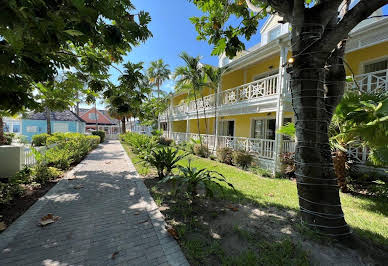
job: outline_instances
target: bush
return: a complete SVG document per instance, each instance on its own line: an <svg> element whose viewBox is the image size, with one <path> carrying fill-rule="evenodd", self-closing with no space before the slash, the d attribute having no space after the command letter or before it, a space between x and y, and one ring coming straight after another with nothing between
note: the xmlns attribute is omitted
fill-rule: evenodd
<svg viewBox="0 0 388 266"><path fill-rule="evenodd" d="M20 184L11 182L7 183L0 182L0 204L7 204L16 197L23 195L24 191L24 189Z"/></svg>
<svg viewBox="0 0 388 266"><path fill-rule="evenodd" d="M51 137L50 136L50 135L46 133L41 133L43 134L39 134L32 136L32 145L35 146L45 146L46 144L47 138Z"/></svg>
<svg viewBox="0 0 388 266"><path fill-rule="evenodd" d="M158 142L160 145L167 146L171 146L173 144L173 140L168 138L166 138L162 136L162 137L159 138Z"/></svg>
<svg viewBox="0 0 388 266"><path fill-rule="evenodd" d="M199 144L195 144L193 147L193 151L195 155L205 158L209 157L210 153L208 148L204 145Z"/></svg>
<svg viewBox="0 0 388 266"><path fill-rule="evenodd" d="M248 168L251 165L253 161L253 157L249 152L243 151L234 151L233 154L233 163L238 166L239 166L244 169Z"/></svg>
<svg viewBox="0 0 388 266"><path fill-rule="evenodd" d="M53 167L49 167L46 165L37 165L37 166L33 168L33 181L38 182L36 183L44 184L49 181L58 178L64 175L63 171L62 171L57 168Z"/></svg>
<svg viewBox="0 0 388 266"><path fill-rule="evenodd" d="M11 145L12 143L12 141L15 137L15 133L13 133L5 132L4 135L5 142L4 145Z"/></svg>
<svg viewBox="0 0 388 266"><path fill-rule="evenodd" d="M164 131L160 130L155 129L151 131L151 133L153 136L157 136L158 137L162 136L163 132Z"/></svg>
<svg viewBox="0 0 388 266"><path fill-rule="evenodd" d="M233 164L233 150L227 147L223 148L221 148L217 149L217 158L220 162L225 163L231 165Z"/></svg>
<svg viewBox="0 0 388 266"><path fill-rule="evenodd" d="M103 143L105 139L106 134L105 133L104 131L94 131L93 130L92 135L99 136L100 138L100 143Z"/></svg>
<svg viewBox="0 0 388 266"><path fill-rule="evenodd" d="M188 154L185 154L179 155L179 150L169 147L160 149L151 151L151 152L148 156L144 156L142 159L143 161L156 168L158 173L158 177L161 179L171 174L172 169L173 169L177 167L177 163Z"/></svg>
<svg viewBox="0 0 388 266"><path fill-rule="evenodd" d="M96 136L92 135L93 136L86 136L87 139L90 144L92 150L93 149L97 147L100 142L101 144L100 136Z"/></svg>
<svg viewBox="0 0 388 266"><path fill-rule="evenodd" d="M142 157L150 154L152 150L153 150L157 147L158 143L157 140L160 138L155 136L151 137L149 136L131 132L121 135L121 137L122 141L129 145L134 153L140 155L139 157Z"/></svg>
<svg viewBox="0 0 388 266"><path fill-rule="evenodd" d="M295 177L295 163L294 161L295 153L290 152L286 152L280 154L281 169L281 173L286 176L286 177L291 178Z"/></svg>

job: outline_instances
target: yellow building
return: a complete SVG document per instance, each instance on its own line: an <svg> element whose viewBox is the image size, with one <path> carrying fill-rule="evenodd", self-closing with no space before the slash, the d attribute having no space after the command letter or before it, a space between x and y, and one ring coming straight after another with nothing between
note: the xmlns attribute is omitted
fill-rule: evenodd
<svg viewBox="0 0 388 266"><path fill-rule="evenodd" d="M288 24L278 24L281 18L277 16L271 16L261 30L261 43L241 53L232 60L220 55L219 62L219 67L227 67L227 71L222 75L222 85L218 92L207 91L202 99L197 100L200 120L197 120L195 101L187 102L185 94L176 94L172 97L171 106L166 113L159 117L159 121L166 134L177 142L186 141L192 138L198 138L198 124L202 139L212 147L228 147L247 150L257 155L261 164L265 167L274 169L276 155L282 152L293 151L294 143L276 133L277 129L283 124L294 120L288 83L288 79L284 64L290 56L290 33ZM352 83L347 84L348 89L356 86L369 91L378 88L388 90L388 18L372 18L363 22L353 30L347 43L346 58L347 65L352 69L347 74L354 74L358 84ZM351 152L361 160L366 160L366 153L356 149ZM383 12L379 10L373 15L379 15Z"/></svg>

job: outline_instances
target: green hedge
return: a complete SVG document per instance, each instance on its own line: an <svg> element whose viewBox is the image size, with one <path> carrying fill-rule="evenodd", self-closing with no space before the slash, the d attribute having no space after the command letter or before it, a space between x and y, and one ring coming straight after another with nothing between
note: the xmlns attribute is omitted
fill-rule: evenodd
<svg viewBox="0 0 388 266"><path fill-rule="evenodd" d="M50 135L46 133L41 133L43 134L39 134L32 136L32 145L35 146L44 146L46 145L46 141L49 136L50 138Z"/></svg>
<svg viewBox="0 0 388 266"><path fill-rule="evenodd" d="M92 135L97 136L101 137L100 138L100 143L103 143L105 139L105 135L106 135L104 131L94 131L93 130Z"/></svg>

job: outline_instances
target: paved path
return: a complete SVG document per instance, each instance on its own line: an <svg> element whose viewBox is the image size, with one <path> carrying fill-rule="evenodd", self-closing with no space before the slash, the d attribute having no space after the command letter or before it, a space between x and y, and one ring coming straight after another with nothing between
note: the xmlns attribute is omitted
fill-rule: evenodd
<svg viewBox="0 0 388 266"><path fill-rule="evenodd" d="M65 179L61 181L4 232L0 236L0 265L135 265L184 265L188 264L176 241L166 232L163 218L140 177L118 141L110 141L96 149L81 163L70 172ZM58 221L45 227L38 226L39 218L50 213L61 217ZM79 185L84 187L76 189Z"/></svg>

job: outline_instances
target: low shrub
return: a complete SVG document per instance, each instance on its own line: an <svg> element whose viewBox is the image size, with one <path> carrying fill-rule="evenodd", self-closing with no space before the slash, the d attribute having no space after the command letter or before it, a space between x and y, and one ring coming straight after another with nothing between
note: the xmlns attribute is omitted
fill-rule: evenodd
<svg viewBox="0 0 388 266"><path fill-rule="evenodd" d="M39 134L32 136L32 145L35 146L45 146L46 144L47 138L51 137L50 136L50 135L46 133L41 133L43 134Z"/></svg>
<svg viewBox="0 0 388 266"><path fill-rule="evenodd" d="M159 138L158 142L160 145L167 146L171 146L173 144L173 140L169 138L166 138L162 136L162 137Z"/></svg>
<svg viewBox="0 0 388 266"><path fill-rule="evenodd" d="M286 177L290 178L294 178L295 176L295 160L294 162L295 153L291 152L284 152L286 153L281 153L279 156L281 164L281 173Z"/></svg>
<svg viewBox="0 0 388 266"><path fill-rule="evenodd" d="M13 140L15 137L15 133L13 133L5 132L4 135L5 142L4 145L11 145Z"/></svg>
<svg viewBox="0 0 388 266"><path fill-rule="evenodd" d="M250 168L250 171L254 173L263 177L271 178L272 176L272 172L269 170L259 167L255 166L257 167L254 167Z"/></svg>
<svg viewBox="0 0 388 266"><path fill-rule="evenodd" d="M105 135L105 131L94 131L93 130L92 135L97 136L101 137L100 138L100 143L103 143L105 139L106 133Z"/></svg>
<svg viewBox="0 0 388 266"><path fill-rule="evenodd" d="M33 181L42 184L44 184L49 181L55 179L59 178L59 177L63 176L64 172L59 169L54 167L50 167L46 165L38 165L33 168L32 177L33 175Z"/></svg>
<svg viewBox="0 0 388 266"><path fill-rule="evenodd" d="M92 149L96 148L99 144L100 142L101 144L100 137L101 136L97 136L93 135L91 136L86 136L86 137L90 144L90 148Z"/></svg>
<svg viewBox="0 0 388 266"><path fill-rule="evenodd" d="M244 169L248 168L252 163L253 161L253 157L249 152L243 151L233 151L233 164L234 164Z"/></svg>
<svg viewBox="0 0 388 266"><path fill-rule="evenodd" d="M210 153L208 148L204 145L199 144L195 144L193 147L193 151L195 155L205 158L209 157Z"/></svg>
<svg viewBox="0 0 388 266"><path fill-rule="evenodd" d="M158 173L158 177L161 179L165 177L166 176L170 175L172 169L176 168L179 161L187 155L188 154L183 154L179 155L179 150L169 147L165 147L167 148L163 148L151 151L149 155L143 157L142 160L146 163L156 168Z"/></svg>
<svg viewBox="0 0 388 266"><path fill-rule="evenodd" d="M233 150L231 148L225 147L223 148L221 148L217 149L217 157L218 161L231 165L233 164Z"/></svg>
<svg viewBox="0 0 388 266"><path fill-rule="evenodd" d="M153 136L153 137L136 133L135 133L130 132L122 135L121 136L122 141L129 145L134 153L139 155L139 157L143 157L146 155L150 154L152 150L154 150L157 146L159 137L157 137Z"/></svg>
<svg viewBox="0 0 388 266"><path fill-rule="evenodd" d="M152 136L156 136L159 137L163 135L163 132L164 131L155 129L151 131Z"/></svg>
<svg viewBox="0 0 388 266"><path fill-rule="evenodd" d="M11 201L16 197L20 197L24 193L24 189L20 184L11 182L7 183L0 182L0 205L7 204Z"/></svg>

